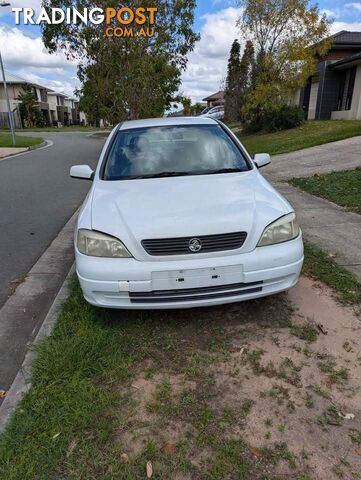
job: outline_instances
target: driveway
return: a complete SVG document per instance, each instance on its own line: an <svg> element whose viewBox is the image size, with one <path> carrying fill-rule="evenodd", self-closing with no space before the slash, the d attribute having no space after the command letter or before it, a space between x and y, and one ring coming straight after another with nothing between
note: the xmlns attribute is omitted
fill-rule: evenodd
<svg viewBox="0 0 361 480"><path fill-rule="evenodd" d="M272 164L264 171L267 177L271 180L282 180L294 177L311 176L315 174L325 174L335 171L350 170L361 166L361 136L351 138L285 154L272 156Z"/></svg>

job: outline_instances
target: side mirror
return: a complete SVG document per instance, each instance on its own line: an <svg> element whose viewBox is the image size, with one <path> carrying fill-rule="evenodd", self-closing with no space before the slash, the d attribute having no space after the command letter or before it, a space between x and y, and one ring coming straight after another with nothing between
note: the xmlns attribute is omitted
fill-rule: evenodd
<svg viewBox="0 0 361 480"><path fill-rule="evenodd" d="M267 153L259 153L254 156L254 162L258 169L270 164L271 162L271 158L269 154Z"/></svg>
<svg viewBox="0 0 361 480"><path fill-rule="evenodd" d="M70 172L70 176L73 178L91 180L93 180L94 176L94 171L87 165L76 165L71 167Z"/></svg>

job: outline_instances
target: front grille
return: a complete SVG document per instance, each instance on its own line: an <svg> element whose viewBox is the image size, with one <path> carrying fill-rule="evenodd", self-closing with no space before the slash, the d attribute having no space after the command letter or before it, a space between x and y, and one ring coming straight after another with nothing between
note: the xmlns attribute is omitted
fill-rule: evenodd
<svg viewBox="0 0 361 480"><path fill-rule="evenodd" d="M215 299L249 294L263 291L262 290L263 281L258 281L256 282L244 283L196 288L165 290L157 290L149 292L130 292L129 295L131 303L163 303L180 302Z"/></svg>
<svg viewBox="0 0 361 480"><path fill-rule="evenodd" d="M156 239L144 240L141 242L143 247L149 255L156 256L181 255L188 254L204 253L239 249L242 247L247 237L247 232L236 232L232 233L214 235L181 237L177 238ZM193 238L201 241L202 246L200 250L196 252L191 251L189 247L190 242Z"/></svg>

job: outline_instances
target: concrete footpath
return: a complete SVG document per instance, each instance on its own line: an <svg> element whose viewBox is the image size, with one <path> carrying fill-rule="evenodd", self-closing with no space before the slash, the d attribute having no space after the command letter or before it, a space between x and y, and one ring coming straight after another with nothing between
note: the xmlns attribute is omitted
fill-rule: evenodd
<svg viewBox="0 0 361 480"><path fill-rule="evenodd" d="M264 169L262 173L270 180L286 180L294 177L311 176L315 174L320 175L336 171L351 170L361 166L361 136L343 140L284 154L272 156L272 164Z"/></svg>
<svg viewBox="0 0 361 480"><path fill-rule="evenodd" d="M23 282L17 286L16 290L8 299L0 310L0 369L1 389L8 390L18 371L29 348L32 344L59 290L73 263L73 233L77 216L77 211L67 223L29 272Z"/></svg>
<svg viewBox="0 0 361 480"><path fill-rule="evenodd" d="M355 274L361 283L361 215L349 212L342 207L321 198L309 194L284 182L293 177L306 177L316 174L325 174L335 171L350 170L361 166L361 136L352 138L302 150L272 157L272 164L261 172L289 201L296 211L305 239L318 246L327 252L335 255L335 259L339 264Z"/></svg>
<svg viewBox="0 0 361 480"><path fill-rule="evenodd" d="M283 194L294 207L305 238L307 240L329 253L336 255L334 259L342 266L354 273L361 283L361 215L345 211L345 209L323 199L309 194L286 184L274 183L275 188Z"/></svg>
<svg viewBox="0 0 361 480"><path fill-rule="evenodd" d="M13 147L10 148L0 147L0 159L15 155L29 150L28 147L23 148Z"/></svg>

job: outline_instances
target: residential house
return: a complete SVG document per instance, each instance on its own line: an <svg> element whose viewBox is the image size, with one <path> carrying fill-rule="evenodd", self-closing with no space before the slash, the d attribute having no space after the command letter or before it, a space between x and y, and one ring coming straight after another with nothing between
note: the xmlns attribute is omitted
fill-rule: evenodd
<svg viewBox="0 0 361 480"><path fill-rule="evenodd" d="M207 107L212 107L224 105L225 99L224 91L219 91L207 97L202 100L203 102L207 102Z"/></svg>
<svg viewBox="0 0 361 480"><path fill-rule="evenodd" d="M332 36L332 46L326 55L318 60L317 71L308 80L305 86L298 91L295 97L295 104L299 105L304 109L306 118L310 120L339 119L361 119L361 32L341 31Z"/></svg>
<svg viewBox="0 0 361 480"><path fill-rule="evenodd" d="M50 115L50 123L53 125L57 125L59 120L58 119L58 113L57 108L59 100L57 95L56 92L49 92L48 96Z"/></svg>
<svg viewBox="0 0 361 480"><path fill-rule="evenodd" d="M49 96L51 108L52 122L54 124L60 124L64 126L69 126L71 123L71 108L69 104L67 95L63 93L55 92L50 92Z"/></svg>
<svg viewBox="0 0 361 480"><path fill-rule="evenodd" d="M78 123L77 124L84 126L86 126L88 122L87 123L87 118L85 113L79 109L79 100L75 100L74 103L74 107L77 120Z"/></svg>
<svg viewBox="0 0 361 480"><path fill-rule="evenodd" d="M22 126L18 107L19 103L18 96L21 91L24 84L30 84L36 96L38 102L38 106L44 115L47 123L58 126L61 125L67 126L72 125L87 124L86 114L79 111L78 105L79 103L77 99L70 97L63 93L57 93L46 87L28 81L20 77L9 72L5 72L8 90L10 104L10 108L13 113L16 128L21 128ZM8 126L8 112L2 75L0 72L0 126Z"/></svg>
<svg viewBox="0 0 361 480"><path fill-rule="evenodd" d="M78 110L78 101L76 98L72 97L71 98L69 97L68 99L71 111L71 123L74 125L79 125L80 123L80 118Z"/></svg>
<svg viewBox="0 0 361 480"><path fill-rule="evenodd" d="M9 72L5 72L9 98L10 108L13 113L16 127L21 127L21 121L18 109L19 102L18 97L22 90L22 87L27 83L31 85L38 102L39 107L48 122L50 122L50 116L48 98L48 93L51 90L38 84L29 82L22 78ZM8 111L2 74L0 71L0 126L8 123Z"/></svg>
<svg viewBox="0 0 361 480"><path fill-rule="evenodd" d="M66 107L67 111L66 113L67 117L67 123L68 125L72 125L73 123L73 112L72 112L74 105L74 101L73 99L68 97L69 96L65 96L64 101L64 106Z"/></svg>
<svg viewBox="0 0 361 480"><path fill-rule="evenodd" d="M70 120L72 125L81 125L86 126L87 122L86 114L79 109L79 99L72 97L68 97L66 101L66 105L70 108L71 114L71 120Z"/></svg>

